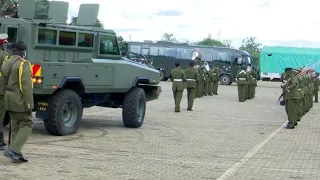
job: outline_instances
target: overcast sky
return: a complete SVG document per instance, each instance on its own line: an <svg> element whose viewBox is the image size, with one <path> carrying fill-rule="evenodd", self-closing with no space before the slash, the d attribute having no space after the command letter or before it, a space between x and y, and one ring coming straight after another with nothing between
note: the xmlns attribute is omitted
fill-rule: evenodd
<svg viewBox="0 0 320 180"><path fill-rule="evenodd" d="M192 41L198 41L205 37L210 33L215 38L220 38L220 40L232 40L235 47L239 46L242 39L248 36L253 36L257 37L258 41L264 45L296 46L305 47L320 47L320 16L319 14L320 0L64 0L69 2L69 16L77 16L78 10L81 3L96 3L100 4L99 18L104 24L105 28L115 30L118 35L122 35L128 41L131 33L131 40L139 41L146 40L160 40L163 33L173 33L178 40L183 41L187 40Z"/></svg>

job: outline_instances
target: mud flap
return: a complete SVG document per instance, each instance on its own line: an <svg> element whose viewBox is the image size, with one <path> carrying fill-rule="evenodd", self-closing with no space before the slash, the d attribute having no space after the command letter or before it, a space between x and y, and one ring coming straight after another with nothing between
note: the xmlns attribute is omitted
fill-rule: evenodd
<svg viewBox="0 0 320 180"><path fill-rule="evenodd" d="M50 106L49 101L50 103L50 98L46 97L40 97L42 98L37 98L36 103L35 101L36 118L43 119L47 119L49 116L49 112Z"/></svg>

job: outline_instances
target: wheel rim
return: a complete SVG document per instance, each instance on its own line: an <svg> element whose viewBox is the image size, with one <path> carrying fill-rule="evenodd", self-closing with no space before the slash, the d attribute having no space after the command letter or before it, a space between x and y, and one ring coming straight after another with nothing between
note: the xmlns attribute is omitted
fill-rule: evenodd
<svg viewBox="0 0 320 180"><path fill-rule="evenodd" d="M62 113L61 118L63 122L63 124L67 127L72 127L75 122L77 118L77 109L75 103L71 101L67 101L62 108Z"/></svg>
<svg viewBox="0 0 320 180"><path fill-rule="evenodd" d="M227 77L223 77L223 81L224 83L228 83L229 81Z"/></svg>
<svg viewBox="0 0 320 180"><path fill-rule="evenodd" d="M137 104L137 117L139 118L137 118L139 122L141 122L143 118L144 109L144 105L145 106L142 98L140 98Z"/></svg>

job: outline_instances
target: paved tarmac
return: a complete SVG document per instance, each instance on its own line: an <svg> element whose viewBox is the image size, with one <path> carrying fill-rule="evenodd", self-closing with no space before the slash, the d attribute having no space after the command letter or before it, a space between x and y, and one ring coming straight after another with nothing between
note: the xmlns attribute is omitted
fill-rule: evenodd
<svg viewBox="0 0 320 180"><path fill-rule="evenodd" d="M138 129L129 129L123 127L121 116L121 109L111 109L95 107L85 110L81 127L76 135L62 137L48 135L41 121L35 120L33 133L24 149L24 154L31 160L27 163L18 165L14 164L6 157L0 155L0 177L4 180L211 180L215 179L222 180L246 180L299 179L316 180L320 179L320 134L319 105L315 104L313 109L304 117L295 129L289 130L282 128L287 119L284 108L277 101L280 94L279 82L259 82L255 99L240 103L237 98L237 87L233 85L229 86L219 86L219 96L208 96L200 99L196 99L193 112L186 111L186 90L181 105L181 113L174 113L174 103L172 95L170 82L161 83L163 91L159 100L148 102L145 121L142 127Z"/></svg>

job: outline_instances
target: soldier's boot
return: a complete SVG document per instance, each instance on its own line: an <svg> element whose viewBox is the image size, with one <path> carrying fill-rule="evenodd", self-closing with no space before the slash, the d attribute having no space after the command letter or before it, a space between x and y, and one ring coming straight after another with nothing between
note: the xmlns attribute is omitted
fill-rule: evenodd
<svg viewBox="0 0 320 180"><path fill-rule="evenodd" d="M2 154L5 156L11 158L12 162L15 163L23 163L28 162L28 159L21 154L19 153L14 152L14 151L9 148Z"/></svg>

